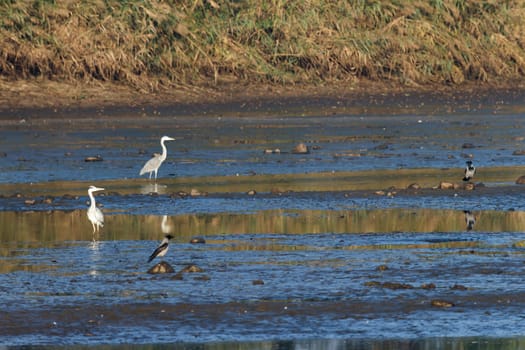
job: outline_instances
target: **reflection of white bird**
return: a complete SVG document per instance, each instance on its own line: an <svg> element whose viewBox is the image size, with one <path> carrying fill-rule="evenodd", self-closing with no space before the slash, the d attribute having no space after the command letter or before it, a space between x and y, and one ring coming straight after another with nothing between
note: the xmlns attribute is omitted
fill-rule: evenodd
<svg viewBox="0 0 525 350"><path fill-rule="evenodd" d="M175 140L175 139L167 136L163 136L160 141L162 148L162 154L155 153L153 157L148 161L144 165L140 172L140 176L146 173L149 173L149 177L151 180L152 173L155 172L155 181L156 179L158 170L166 158L167 154L167 150L164 142L167 141Z"/></svg>
<svg viewBox="0 0 525 350"><path fill-rule="evenodd" d="M161 229L164 234L167 234L172 232L173 228L171 224L169 223L168 222L168 216L164 214L161 223Z"/></svg>
<svg viewBox="0 0 525 350"><path fill-rule="evenodd" d="M467 210L464 211L465 217L465 221L467 225L467 230L469 231L473 229L475 222L475 217L472 213L471 211Z"/></svg>
<svg viewBox="0 0 525 350"><path fill-rule="evenodd" d="M104 190L104 188L99 188L94 186L90 186L88 190L88 194L90 199L90 206L87 212L88 219L89 219L93 226L93 233L98 232L100 228L104 226L104 217L102 212L96 205L94 196L92 192Z"/></svg>
<svg viewBox="0 0 525 350"><path fill-rule="evenodd" d="M165 237L159 245L155 250L150 256L148 260L148 264L150 262L157 257L163 257L167 253L169 246L169 240L173 238L174 237L168 234Z"/></svg>
<svg viewBox="0 0 525 350"><path fill-rule="evenodd" d="M469 160L465 163L467 164L464 172L464 176L463 181L468 181L472 178L474 177L476 169L472 162L472 161Z"/></svg>

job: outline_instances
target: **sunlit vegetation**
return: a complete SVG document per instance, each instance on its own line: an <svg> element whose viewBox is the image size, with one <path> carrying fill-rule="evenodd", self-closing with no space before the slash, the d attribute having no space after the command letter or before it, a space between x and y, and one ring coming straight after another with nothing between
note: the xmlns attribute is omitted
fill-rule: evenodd
<svg viewBox="0 0 525 350"><path fill-rule="evenodd" d="M521 1L482 0L388 1L384 0L336 2L323 0L303 1L153 1L35 1L4 1L0 3L0 75L6 80L35 79L72 82L112 82L150 91L177 86L214 86L234 82L291 84L296 83L355 82L360 79L378 81L385 80L407 85L435 83L453 85L465 82L513 82L525 77L525 3Z"/></svg>

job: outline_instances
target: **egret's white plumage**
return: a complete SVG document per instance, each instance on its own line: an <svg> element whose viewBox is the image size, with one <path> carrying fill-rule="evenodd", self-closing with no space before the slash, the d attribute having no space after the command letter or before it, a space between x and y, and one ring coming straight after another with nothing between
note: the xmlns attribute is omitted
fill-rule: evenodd
<svg viewBox="0 0 525 350"><path fill-rule="evenodd" d="M165 237L159 245L150 256L148 260L148 262L150 262L157 257L162 257L168 252L169 244L169 240L173 238L174 237L168 234Z"/></svg>
<svg viewBox="0 0 525 350"><path fill-rule="evenodd" d="M160 141L162 149L162 154L155 153L151 159L147 161L141 170L140 175L147 173L149 173L150 180L153 172L155 175L155 179L156 181L158 169L167 157L167 151L166 147L164 143L166 141L171 141L176 139L167 136L163 136Z"/></svg>
<svg viewBox="0 0 525 350"><path fill-rule="evenodd" d="M98 191L104 190L104 188L100 188L95 186L90 186L88 190L88 194L90 199L90 206L87 212L88 219L89 219L93 226L93 233L98 232L100 228L104 226L104 217L102 212L96 205L95 199L93 193L93 192Z"/></svg>

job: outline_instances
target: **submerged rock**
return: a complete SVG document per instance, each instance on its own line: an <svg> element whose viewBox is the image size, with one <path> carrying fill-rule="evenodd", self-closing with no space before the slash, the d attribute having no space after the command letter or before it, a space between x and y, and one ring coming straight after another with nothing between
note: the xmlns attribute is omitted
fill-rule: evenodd
<svg viewBox="0 0 525 350"><path fill-rule="evenodd" d="M190 265L188 265L182 269L179 273L193 273L204 272L204 270L196 265L192 264Z"/></svg>
<svg viewBox="0 0 525 350"><path fill-rule="evenodd" d="M456 284L449 288L452 290L468 290L468 288L466 286L458 284Z"/></svg>
<svg viewBox="0 0 525 350"><path fill-rule="evenodd" d="M435 307L447 308L455 306L456 305L452 302L444 300L435 299L431 301L431 305Z"/></svg>
<svg viewBox="0 0 525 350"><path fill-rule="evenodd" d="M147 272L147 273L152 274L158 274L169 273L173 273L174 271L173 267L168 263L164 261L162 261L151 267Z"/></svg>
<svg viewBox="0 0 525 350"><path fill-rule="evenodd" d="M379 271L385 271L389 269L388 266L383 264L384 265L380 265L376 267L376 270Z"/></svg>

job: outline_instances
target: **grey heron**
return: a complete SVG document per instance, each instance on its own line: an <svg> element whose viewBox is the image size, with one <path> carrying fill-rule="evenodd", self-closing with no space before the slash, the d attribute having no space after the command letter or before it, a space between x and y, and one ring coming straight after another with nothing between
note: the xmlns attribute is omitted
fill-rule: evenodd
<svg viewBox="0 0 525 350"><path fill-rule="evenodd" d="M468 160L467 162L466 160L466 168L465 168L463 181L468 181L474 177L476 170L475 166L473 165L472 161Z"/></svg>
<svg viewBox="0 0 525 350"><path fill-rule="evenodd" d="M104 226L104 217L102 212L96 205L95 199L93 193L93 192L98 191L104 190L104 188L100 188L95 186L90 186L88 190L88 194L90 199L90 206L87 212L88 219L89 219L93 226L93 233L98 232L100 228Z"/></svg>
<svg viewBox="0 0 525 350"><path fill-rule="evenodd" d="M167 234L159 245L150 256L148 260L148 264L150 262L157 257L162 257L167 253L169 246L169 240L173 238L173 236Z"/></svg>
<svg viewBox="0 0 525 350"><path fill-rule="evenodd" d="M157 177L157 173L159 168L166 158L167 154L167 150L164 141L171 141L176 139L167 136L163 136L160 141L162 148L162 154L155 153L151 159L147 161L141 170L140 175L147 173L149 173L150 180L153 172L154 172L156 181Z"/></svg>

